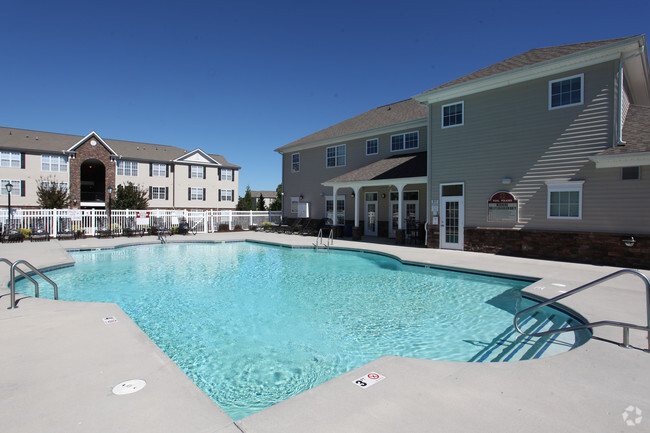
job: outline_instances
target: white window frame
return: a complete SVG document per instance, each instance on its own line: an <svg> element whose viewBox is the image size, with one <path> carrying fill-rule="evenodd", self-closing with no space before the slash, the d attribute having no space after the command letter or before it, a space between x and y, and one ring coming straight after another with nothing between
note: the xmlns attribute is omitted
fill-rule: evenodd
<svg viewBox="0 0 650 433"><path fill-rule="evenodd" d="M379 152L379 140L378 138L374 138L372 139L367 139L366 142L366 156L375 155L377 155ZM370 142L375 142L375 151L373 152L369 152L369 148Z"/></svg>
<svg viewBox="0 0 650 433"><path fill-rule="evenodd" d="M203 188L197 188L191 187L190 197L190 201L203 201L204 199L203 192Z"/></svg>
<svg viewBox="0 0 650 433"><path fill-rule="evenodd" d="M300 172L300 153L293 153L291 156L291 172L294 173Z"/></svg>
<svg viewBox="0 0 650 433"><path fill-rule="evenodd" d="M223 168L225 169L221 169L221 180L224 181L233 181L233 170L231 169L227 169Z"/></svg>
<svg viewBox="0 0 650 433"><path fill-rule="evenodd" d="M464 124L465 114L464 105L464 101L458 101L448 104L442 105L441 110L441 128L443 129L461 126L465 125ZM448 125L445 125L445 116L444 112L446 107L456 106L461 105L461 122Z"/></svg>
<svg viewBox="0 0 650 433"><path fill-rule="evenodd" d="M220 201L234 201L234 190L231 190L224 189L220 190Z"/></svg>
<svg viewBox="0 0 650 433"><path fill-rule="evenodd" d="M138 162L134 161L122 160L116 160L116 174L120 176L138 176Z"/></svg>
<svg viewBox="0 0 650 433"><path fill-rule="evenodd" d="M552 110L574 106L580 105L584 104L584 73L571 76L549 81L548 86L548 109ZM553 84L564 81L575 79L576 78L580 78L580 101L575 103L553 106L552 103L552 88Z"/></svg>
<svg viewBox="0 0 650 433"><path fill-rule="evenodd" d="M204 177L205 166L199 165L190 165L190 169L191 173L190 178L194 178L203 179Z"/></svg>
<svg viewBox="0 0 650 433"><path fill-rule="evenodd" d="M42 154L41 157L41 171L48 172L68 172L68 160L67 156ZM56 167L56 169L52 168Z"/></svg>
<svg viewBox="0 0 650 433"><path fill-rule="evenodd" d="M152 163L152 176L157 177L167 177L167 164L157 163Z"/></svg>
<svg viewBox="0 0 650 433"><path fill-rule="evenodd" d="M567 219L578 220L582 219L583 201L583 187L584 181L572 181L568 182L546 182L547 188L547 219L561 219L565 220ZM578 216L571 216L551 215L551 199L552 193L560 193L563 192L579 192L578 207Z"/></svg>
<svg viewBox="0 0 650 433"><path fill-rule="evenodd" d="M332 215L332 221L334 226L341 226L345 225L345 195L337 195L336 205L333 203L334 215ZM333 196L325 196L325 215L329 221L327 206L328 202L333 202L333 198ZM338 210L338 204L342 202L342 210Z"/></svg>
<svg viewBox="0 0 650 433"><path fill-rule="evenodd" d="M151 199L154 200L166 200L166 187L160 186L152 186L151 189Z"/></svg>
<svg viewBox="0 0 650 433"><path fill-rule="evenodd" d="M21 152L0 151L0 167L13 168L21 168Z"/></svg>
<svg viewBox="0 0 650 433"><path fill-rule="evenodd" d="M342 145L331 146L326 148L326 168L330 168L341 167L346 166L346 144L340 144ZM334 155L330 156L329 153L330 149L333 149ZM333 165L330 165L330 160L333 161ZM342 163L341 159L342 157Z"/></svg>
<svg viewBox="0 0 650 433"><path fill-rule="evenodd" d="M2 179L0 182L0 195L4 196L8 196L9 193L7 192L6 187L7 184L10 183L12 184L12 188L11 195L14 196L22 196L21 184L21 180L16 180L14 179L10 180L6 179Z"/></svg>
<svg viewBox="0 0 650 433"><path fill-rule="evenodd" d="M63 189L67 191L68 189L68 183L66 182L45 181L41 182L41 184L42 188L48 188L52 186L53 184L58 186L58 187Z"/></svg>
<svg viewBox="0 0 650 433"><path fill-rule="evenodd" d="M414 150L419 148L419 142L420 144L419 135L419 131L418 130L414 131L411 131L400 134L395 134L391 136L390 141L390 151L392 152L405 151L409 151ZM417 146L413 147L406 147L406 136L411 134L415 134L417 139ZM402 137L401 144L401 148L395 148L394 146L393 139L396 137Z"/></svg>

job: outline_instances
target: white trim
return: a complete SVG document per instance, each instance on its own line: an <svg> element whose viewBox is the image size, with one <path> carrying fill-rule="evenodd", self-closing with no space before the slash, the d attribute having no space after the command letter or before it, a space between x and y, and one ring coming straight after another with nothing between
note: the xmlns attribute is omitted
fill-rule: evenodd
<svg viewBox="0 0 650 433"><path fill-rule="evenodd" d="M559 109L573 106L582 105L584 104L584 73L580 73L575 75L552 80L548 81L548 109L551 110ZM580 102L556 106L552 106L552 85L555 83L574 79L580 77Z"/></svg>
<svg viewBox="0 0 650 433"><path fill-rule="evenodd" d="M339 144L337 145L329 146L325 149L326 157L326 163L325 167L329 169L330 168L344 167L347 166L347 145L345 144ZM329 149L333 149L331 148L337 149L335 156L333 157L334 159L335 165L329 166L328 163L328 159L330 158L327 153ZM344 150L345 163L340 165L336 162L339 162L337 161L340 155L338 153L338 149L342 147Z"/></svg>
<svg viewBox="0 0 650 433"><path fill-rule="evenodd" d="M458 101L451 103L445 104L441 106L441 129L454 128L452 127L463 126L464 124L465 117L464 100L460 100L462 101ZM461 123L457 124L449 125L445 126L444 123L444 108L446 107L458 105L460 104L462 106L461 111L462 109L462 119Z"/></svg>
<svg viewBox="0 0 650 433"><path fill-rule="evenodd" d="M219 166L223 165L221 164L199 148L196 149L181 156L173 160L175 162L181 162L194 165L209 165L213 164ZM188 158L195 154L199 154L208 161L207 162L197 161L193 160L187 161Z"/></svg>
<svg viewBox="0 0 650 433"><path fill-rule="evenodd" d="M118 155L99 135L94 131L91 131L88 135L83 138L67 150L67 152L74 152L76 148L83 144L85 142L92 136L94 136L109 152L115 156L119 156Z"/></svg>
<svg viewBox="0 0 650 433"><path fill-rule="evenodd" d="M410 131L391 135L389 144L391 153L396 152L412 151L420 148L420 143L419 130L413 130L415 131ZM404 137L408 134L413 134L414 132L417 136L418 147L414 147L406 148L406 137ZM393 147L392 143L393 137L399 136L403 136L403 143L404 147L402 149L398 149L394 150Z"/></svg>
<svg viewBox="0 0 650 433"><path fill-rule="evenodd" d="M547 219L572 220L578 220L582 219L583 197L583 187L584 181L576 181L560 182L546 181L547 191ZM578 212L578 216L551 216L551 192L579 192Z"/></svg>
<svg viewBox="0 0 650 433"><path fill-rule="evenodd" d="M299 152L297 152L291 154L291 163L290 161L291 167L291 172L293 173L297 173L301 171L301 157ZM297 155L298 157L298 169L296 170L294 170L294 162L293 158Z"/></svg>
<svg viewBox="0 0 650 433"><path fill-rule="evenodd" d="M423 184L427 183L427 176L421 176L419 177L400 178L388 179L384 179L360 181L334 182L325 182L321 183L322 186L329 187L344 188L348 187L352 188L359 187L359 188L366 187L393 185L400 185Z"/></svg>
<svg viewBox="0 0 650 433"><path fill-rule="evenodd" d="M379 138L369 138L371 139L366 139L366 156L377 155L379 154ZM376 147L376 152L372 153L368 153L368 142L375 140L376 140L377 144L376 143L377 149Z"/></svg>
<svg viewBox="0 0 650 433"><path fill-rule="evenodd" d="M295 214L299 213L298 212L298 205L300 201L300 199L297 195L296 197L291 197L290 200L290 213ZM293 206L294 202L296 204L295 211Z"/></svg>
<svg viewBox="0 0 650 433"><path fill-rule="evenodd" d="M596 168L612 168L621 167L642 166L646 166L650 165L650 152L639 152L635 153L631 153L608 155L600 155L590 156L589 159L595 163Z"/></svg>

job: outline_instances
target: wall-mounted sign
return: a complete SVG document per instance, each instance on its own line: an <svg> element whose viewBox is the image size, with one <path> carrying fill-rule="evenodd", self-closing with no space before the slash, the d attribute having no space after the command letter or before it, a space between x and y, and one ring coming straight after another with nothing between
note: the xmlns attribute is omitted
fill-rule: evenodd
<svg viewBox="0 0 650 433"><path fill-rule="evenodd" d="M518 222L518 201L511 193L502 191L503 192L498 192L493 195L488 202L488 221L493 222Z"/></svg>

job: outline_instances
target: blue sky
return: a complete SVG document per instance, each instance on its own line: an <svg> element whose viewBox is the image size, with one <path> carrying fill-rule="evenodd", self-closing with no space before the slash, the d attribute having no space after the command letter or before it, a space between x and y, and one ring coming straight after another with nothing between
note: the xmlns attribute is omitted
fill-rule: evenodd
<svg viewBox="0 0 650 433"><path fill-rule="evenodd" d="M189 150L198 148L225 156L230 162L241 165L240 194L249 185L254 190L273 190L281 180L280 156L272 150L316 131L376 107L401 100L532 48L644 34L649 30L650 2L646 0L534 2L504 0L451 2L415 1L262 1L234 2L208 1L120 1L100 2L3 0L0 16L0 126L82 135L94 130L104 138L172 145Z"/></svg>

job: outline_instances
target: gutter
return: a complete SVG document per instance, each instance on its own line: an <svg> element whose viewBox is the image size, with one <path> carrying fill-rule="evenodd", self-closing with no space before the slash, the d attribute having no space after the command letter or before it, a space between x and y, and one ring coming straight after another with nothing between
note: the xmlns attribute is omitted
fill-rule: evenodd
<svg viewBox="0 0 650 433"><path fill-rule="evenodd" d="M619 91L618 124L618 135L617 139L616 146L625 146L627 143L622 139L623 131L623 105L624 83L624 66L625 62L631 59L640 55L644 52L644 46L642 45L635 54L629 56L621 60L619 64Z"/></svg>

